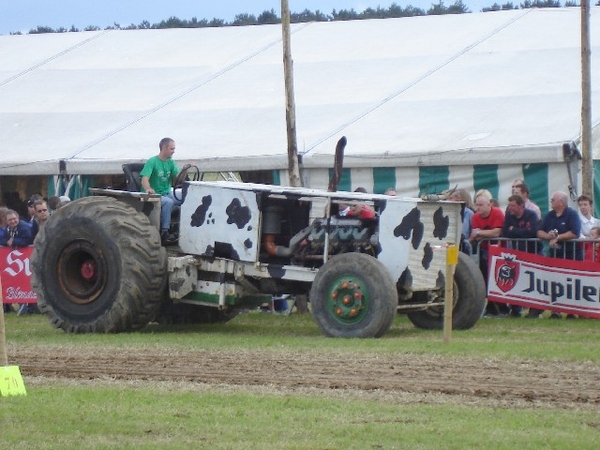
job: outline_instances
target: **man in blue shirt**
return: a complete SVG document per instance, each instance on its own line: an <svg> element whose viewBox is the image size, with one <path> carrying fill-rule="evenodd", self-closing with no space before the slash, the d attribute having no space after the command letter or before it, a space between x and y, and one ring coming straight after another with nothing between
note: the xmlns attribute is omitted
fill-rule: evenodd
<svg viewBox="0 0 600 450"><path fill-rule="evenodd" d="M27 222L20 220L17 212L13 210L8 210L6 213L6 221L7 225L4 230L4 234L0 238L0 245L10 247L23 247L32 245L33 241L31 227Z"/></svg>
<svg viewBox="0 0 600 450"><path fill-rule="evenodd" d="M583 260L583 255L582 246L572 240L579 238L581 230L581 221L578 212L572 208L568 206L568 196L565 192L557 191L551 196L551 209L544 218L541 226L537 233L538 238L547 241L549 248L549 256L557 258L579 260ZM530 313L529 317L538 317L542 310L530 309ZM550 317L560 319L562 315L554 311Z"/></svg>
<svg viewBox="0 0 600 450"><path fill-rule="evenodd" d="M535 212L526 208L524 199L519 195L514 194L508 198L508 205L502 232L503 237L519 239L532 239L537 237L537 232L540 226L540 222ZM538 253L536 247L537 241L524 241L511 241L512 248L517 250L524 251L531 253Z"/></svg>
<svg viewBox="0 0 600 450"><path fill-rule="evenodd" d="M572 208L568 206L568 195L564 192L558 191L553 194L551 198L551 209L544 218L541 226L537 233L538 238L548 241L550 251L548 256L566 259L582 260L582 251L581 246L571 240L579 238L581 229L581 222L578 213Z"/></svg>

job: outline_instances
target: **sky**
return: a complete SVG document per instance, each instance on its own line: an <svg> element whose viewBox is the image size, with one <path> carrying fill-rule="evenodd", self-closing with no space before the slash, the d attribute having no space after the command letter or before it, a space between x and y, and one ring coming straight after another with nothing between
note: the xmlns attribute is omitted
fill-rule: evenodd
<svg viewBox="0 0 600 450"><path fill-rule="evenodd" d="M231 23L237 14L247 13L257 16L264 11L274 9L279 16L281 9L281 0L170 0L166 1L144 0L0 0L0 35L18 31L25 33L40 26L46 26L55 29L62 27L70 29L72 25L81 30L91 25L103 28L117 24L123 27L133 24L138 25L145 20L153 24L174 16L180 19L190 20L194 17L200 20L217 18ZM403 7L411 5L426 10L433 4L437 4L439 0L358 0L289 0L289 7L292 12L300 12L306 9L313 11L319 10L328 15L332 10L351 9L361 12L368 8L388 8L393 2ZM462 0L472 12L478 12L484 7L491 6L495 0ZM444 0L446 6L453 4L455 0ZM500 4L506 1L496 0Z"/></svg>

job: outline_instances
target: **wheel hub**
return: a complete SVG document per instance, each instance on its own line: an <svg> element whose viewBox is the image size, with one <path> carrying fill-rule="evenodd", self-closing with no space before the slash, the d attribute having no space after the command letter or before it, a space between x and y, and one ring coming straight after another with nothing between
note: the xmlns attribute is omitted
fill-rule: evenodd
<svg viewBox="0 0 600 450"><path fill-rule="evenodd" d="M61 289L68 299L74 303L82 305L93 302L103 291L106 286L108 265L101 251L93 243L83 240L80 240L72 242L63 249L58 260L57 274L60 283Z"/></svg>
<svg viewBox="0 0 600 450"><path fill-rule="evenodd" d="M333 312L335 316L344 321L353 321L357 319L361 313L365 310L364 297L361 284L357 281L348 278L344 278L333 284L330 294L330 299Z"/></svg>

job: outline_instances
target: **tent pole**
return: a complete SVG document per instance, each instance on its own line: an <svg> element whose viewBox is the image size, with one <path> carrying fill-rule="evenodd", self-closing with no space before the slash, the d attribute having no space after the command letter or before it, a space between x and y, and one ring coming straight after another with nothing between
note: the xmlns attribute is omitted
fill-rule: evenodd
<svg viewBox="0 0 600 450"><path fill-rule="evenodd" d="M287 131L288 153L288 166L289 182L290 186L302 186L299 169L299 165L296 134L295 107L293 80L293 62L291 56L290 31L290 17L289 4L288 0L281 0L281 6L283 45L283 56L286 100L286 117Z"/></svg>
<svg viewBox="0 0 600 450"><path fill-rule="evenodd" d="M581 0L581 35L582 101L581 115L582 125L582 137L581 141L582 153L582 193L593 196L593 166L591 120L592 122L591 99L591 54L589 30L590 24L590 0Z"/></svg>

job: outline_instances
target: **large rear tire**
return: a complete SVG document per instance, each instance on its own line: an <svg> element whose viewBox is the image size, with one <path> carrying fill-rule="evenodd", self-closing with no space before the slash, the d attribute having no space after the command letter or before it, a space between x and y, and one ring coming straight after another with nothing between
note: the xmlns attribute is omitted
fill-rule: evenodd
<svg viewBox="0 0 600 450"><path fill-rule="evenodd" d="M358 253L349 253L334 256L323 265L315 277L310 293L310 298L313 314L321 331L329 337L359 338L380 337L389 329L394 319L398 303L397 291L389 273L381 262L370 256Z"/></svg>
<svg viewBox="0 0 600 450"><path fill-rule="evenodd" d="M486 304L486 291L485 282L478 266L466 254L459 252L458 263L456 267L454 281L452 323L453 329L471 329L481 317ZM436 306L423 310L406 313L409 320L416 326L423 329L442 329L444 320L444 306ZM418 301L426 301L428 297L437 301L444 300L444 286L436 291L414 293Z"/></svg>
<svg viewBox="0 0 600 450"><path fill-rule="evenodd" d="M53 214L37 236L31 260L32 274L31 285L37 294L38 306L41 312L47 315L54 326L73 333L97 332L106 333L122 332L138 329L145 325L156 315L164 294L166 271L166 251L161 245L158 230L150 224L146 216L114 198L104 197L88 197L70 203Z"/></svg>

